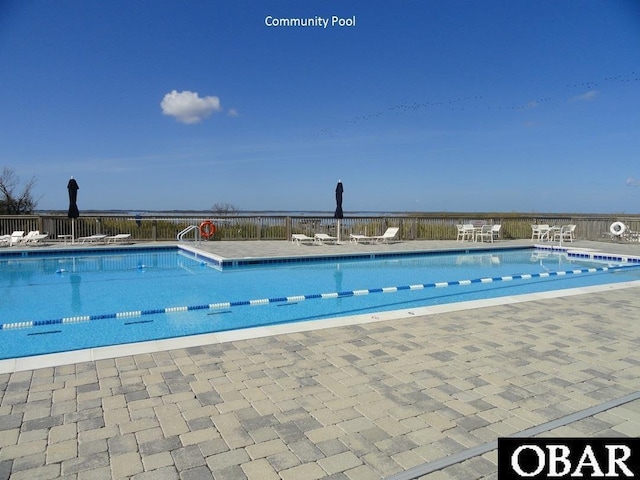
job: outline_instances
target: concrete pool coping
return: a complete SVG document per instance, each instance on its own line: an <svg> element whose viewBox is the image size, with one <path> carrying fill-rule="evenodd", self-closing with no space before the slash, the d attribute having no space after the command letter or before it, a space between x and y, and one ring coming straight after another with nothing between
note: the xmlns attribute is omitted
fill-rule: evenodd
<svg viewBox="0 0 640 480"><path fill-rule="evenodd" d="M306 330L269 330L260 334L213 339L199 345L157 345L147 352L116 352L91 360L69 358L67 365L51 366L35 363L23 370L0 374L1 401L0 479L6 471L14 478L175 478L179 476L195 478L397 478L427 463L440 462L444 466L419 478L496 478L495 449L469 457L463 453L509 435L605 404L607 409L546 432L552 435L582 435L635 436L640 430L640 401L606 404L640 391L640 328L636 325L639 287L635 283L598 290L580 289L557 296L532 295L527 301L471 302L456 309L405 313L404 317L381 318ZM246 258L246 253L284 256L301 249L320 251L314 246L292 246L287 242L212 242L204 247L222 256ZM575 241L574 247L630 255L640 253L640 245ZM418 247L413 241L404 244L364 246L368 251ZM444 248L459 248L460 242L449 242ZM418 248L443 248L430 242Z"/></svg>

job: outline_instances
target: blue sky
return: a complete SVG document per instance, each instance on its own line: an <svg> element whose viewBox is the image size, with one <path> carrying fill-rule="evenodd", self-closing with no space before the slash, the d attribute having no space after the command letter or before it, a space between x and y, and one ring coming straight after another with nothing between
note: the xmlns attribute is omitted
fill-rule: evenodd
<svg viewBox="0 0 640 480"><path fill-rule="evenodd" d="M73 175L80 185L78 204L81 210L122 209L132 210L209 209L216 203L229 203L243 210L333 211L335 182L344 182L344 211L458 211L640 213L640 2L633 0L181 0L0 0L0 166L12 168L23 181L35 176L38 209L67 209L66 181ZM267 26L265 19L329 18L355 19L355 26Z"/></svg>

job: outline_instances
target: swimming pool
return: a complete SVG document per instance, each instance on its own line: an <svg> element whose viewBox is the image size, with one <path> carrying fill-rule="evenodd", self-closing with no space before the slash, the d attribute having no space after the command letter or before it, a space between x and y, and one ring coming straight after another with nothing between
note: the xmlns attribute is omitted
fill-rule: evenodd
<svg viewBox="0 0 640 480"><path fill-rule="evenodd" d="M414 308L455 302L635 280L640 279L640 269L628 267L637 263L622 257L525 249L471 253L439 253L322 259L289 259L265 263L254 260L225 266L214 260L174 247L157 249L79 252L75 253L51 252L0 257L0 329L1 359L11 358L231 330L267 325Z"/></svg>

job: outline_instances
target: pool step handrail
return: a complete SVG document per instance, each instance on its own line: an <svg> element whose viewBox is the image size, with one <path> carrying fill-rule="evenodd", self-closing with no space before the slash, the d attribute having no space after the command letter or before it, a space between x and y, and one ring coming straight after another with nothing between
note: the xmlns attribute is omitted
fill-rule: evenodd
<svg viewBox="0 0 640 480"><path fill-rule="evenodd" d="M189 233L193 231L195 232L194 239L195 244L199 244L201 237L200 230L199 226L195 225L189 225L177 234L176 239L181 242L185 242L186 241L184 237Z"/></svg>

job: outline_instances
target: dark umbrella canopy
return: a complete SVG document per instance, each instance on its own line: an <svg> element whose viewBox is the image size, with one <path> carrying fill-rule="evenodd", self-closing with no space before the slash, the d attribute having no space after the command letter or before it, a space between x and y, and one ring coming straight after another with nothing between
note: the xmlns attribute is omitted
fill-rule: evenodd
<svg viewBox="0 0 640 480"><path fill-rule="evenodd" d="M78 183L76 181L72 176L68 183L69 202L68 217L74 219L79 217L79 211L77 205L77 192L79 189Z"/></svg>
<svg viewBox="0 0 640 480"><path fill-rule="evenodd" d="M334 218L339 219L345 218L344 217L342 206L343 196L343 186L341 181L338 181L335 192L336 200L336 209L334 214Z"/></svg>

